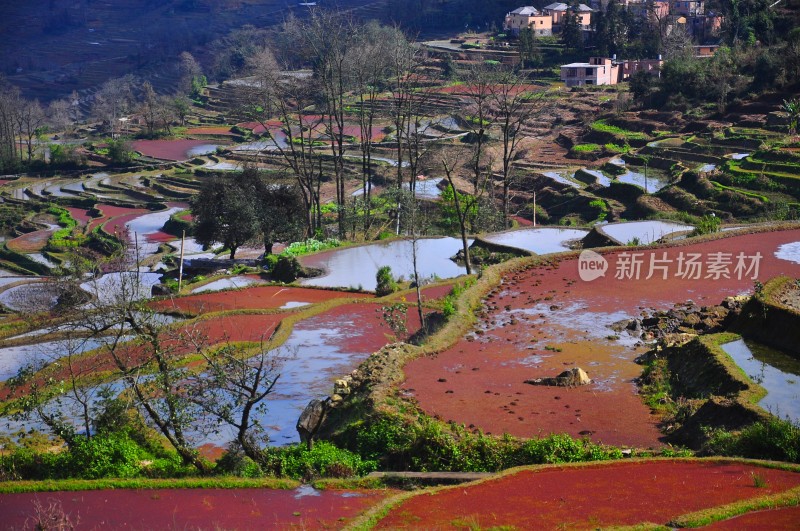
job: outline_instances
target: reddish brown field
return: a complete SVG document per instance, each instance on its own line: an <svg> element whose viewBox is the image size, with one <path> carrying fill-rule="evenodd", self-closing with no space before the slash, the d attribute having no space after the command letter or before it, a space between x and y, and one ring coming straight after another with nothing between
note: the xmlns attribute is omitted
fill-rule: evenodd
<svg viewBox="0 0 800 531"><path fill-rule="evenodd" d="M703 529L725 531L736 531L745 529L750 531L795 530L800 526L800 506L799 506L754 512L719 522L703 527Z"/></svg>
<svg viewBox="0 0 800 531"><path fill-rule="evenodd" d="M149 157L164 160L179 161L188 159L187 151L195 147L210 143L207 140L178 139L180 140L137 140L132 143L133 149Z"/></svg>
<svg viewBox="0 0 800 531"><path fill-rule="evenodd" d="M81 208L71 207L66 207L72 217L77 221L80 226L86 226L92 218L89 215L89 211L85 209Z"/></svg>
<svg viewBox="0 0 800 531"><path fill-rule="evenodd" d="M214 127L210 126L208 127L200 127L190 128L186 130L186 133L190 135L203 135L226 136L235 136L235 133L232 132L230 127Z"/></svg>
<svg viewBox="0 0 800 531"><path fill-rule="evenodd" d="M403 389L415 397L427 413L496 434L504 432L523 437L563 432L610 444L646 447L659 445L658 420L640 400L634 381L642 369L632 361L644 348L632 346L636 339L621 333L628 341L616 341L608 324L638 315L645 308L665 309L690 298L702 305L718 304L724 297L753 289L751 279L689 280L655 277L649 280L615 280L613 267L621 251L606 254L611 266L605 278L585 283L578 278L577 259L564 260L553 266L535 267L509 276L485 299L485 309L474 332L437 356L417 359L406 365ZM782 272L800 278L800 264L777 259L773 253L781 243L800 241L800 230L729 237L711 242L644 252L645 265L651 254L675 259L680 252L761 252L763 256L758 277L763 281ZM595 382L579 389L525 385L525 379L555 375L575 365L584 368Z"/></svg>
<svg viewBox="0 0 800 531"><path fill-rule="evenodd" d="M629 525L645 522L664 524L681 515L738 501L782 492L800 485L800 474L730 462L677 461L660 460L654 461L605 464L578 467L525 470L515 474L469 486L461 486L430 494L417 495L393 508L377 527L381 529L441 529L472 525L482 528L506 525L519 529L592 528ZM767 483L759 488L754 485L754 473Z"/></svg>
<svg viewBox="0 0 800 531"><path fill-rule="evenodd" d="M101 204L95 206L102 213L101 217L91 219L87 231L94 230L97 226L104 225L104 230L110 234L123 231L125 229L124 224L130 219L143 214L149 213L150 211L143 209L132 208ZM116 219L124 216L128 216L125 220L121 222Z"/></svg>
<svg viewBox="0 0 800 531"><path fill-rule="evenodd" d="M356 515L393 493L385 490L359 491L326 490L322 491L260 489L182 489L122 490L12 494L0 495L0 511L3 529L23 529L34 513L33 502L38 500L46 506L52 501L59 500L65 512L75 521L79 522L77 529L216 529L262 530L271 529L327 529L340 528Z"/></svg>
<svg viewBox="0 0 800 531"><path fill-rule="evenodd" d="M7 246L10 250L21 253L32 253L40 251L45 247L50 237L55 231L55 229L43 229L24 234L7 242Z"/></svg>
<svg viewBox="0 0 800 531"><path fill-rule="evenodd" d="M305 288L272 286L260 286L238 290L198 294L158 301L152 304L155 309L163 311L177 310L193 314L200 314L240 309L273 309L280 308L288 303L299 302L311 304L339 298L366 298L372 296L363 294Z"/></svg>
<svg viewBox="0 0 800 531"><path fill-rule="evenodd" d="M245 129L249 129L255 134L262 134L267 131L264 126L258 122L244 122L236 125ZM267 120L266 124L270 129L272 131L278 131L282 130L283 126L283 122L276 120L268 121Z"/></svg>

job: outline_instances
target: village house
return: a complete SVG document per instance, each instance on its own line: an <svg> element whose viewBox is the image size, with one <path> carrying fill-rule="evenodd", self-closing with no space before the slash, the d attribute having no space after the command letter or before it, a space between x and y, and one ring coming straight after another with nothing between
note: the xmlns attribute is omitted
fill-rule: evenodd
<svg viewBox="0 0 800 531"><path fill-rule="evenodd" d="M671 14L676 15L681 15L689 17L696 17L704 14L704 4L702 0L680 0L672 3Z"/></svg>
<svg viewBox="0 0 800 531"><path fill-rule="evenodd" d="M612 59L599 57L591 57L587 63L573 63L561 66L561 79L567 87L590 85L607 85L616 84L618 75L619 67L612 64Z"/></svg>
<svg viewBox="0 0 800 531"><path fill-rule="evenodd" d="M532 6L525 6L515 9L506 15L503 28L507 32L517 37L523 28L530 28L537 36L547 36L552 35L552 17L542 13Z"/></svg>
<svg viewBox="0 0 800 531"><path fill-rule="evenodd" d="M548 5L543 8L543 13L552 17L553 31L558 32L568 11L572 11L573 7L565 3L557 2ZM583 30L591 30L591 16L593 9L587 5L579 3L575 10L578 17L578 23Z"/></svg>
<svg viewBox="0 0 800 531"><path fill-rule="evenodd" d="M658 78L664 61L660 58L656 59L636 60L619 60L615 58L591 57L587 63L573 63L561 66L561 79L567 87L590 85L612 85L628 80L635 72L644 71Z"/></svg>

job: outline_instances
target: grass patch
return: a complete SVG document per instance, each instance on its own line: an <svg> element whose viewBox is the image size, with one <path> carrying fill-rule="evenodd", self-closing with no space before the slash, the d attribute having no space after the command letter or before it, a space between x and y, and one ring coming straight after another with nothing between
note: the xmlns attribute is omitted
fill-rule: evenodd
<svg viewBox="0 0 800 531"><path fill-rule="evenodd" d="M644 133L626 130L614 125L608 123L606 119L601 119L592 123L591 128L593 131L615 135L613 136L627 140L647 140L649 137Z"/></svg>

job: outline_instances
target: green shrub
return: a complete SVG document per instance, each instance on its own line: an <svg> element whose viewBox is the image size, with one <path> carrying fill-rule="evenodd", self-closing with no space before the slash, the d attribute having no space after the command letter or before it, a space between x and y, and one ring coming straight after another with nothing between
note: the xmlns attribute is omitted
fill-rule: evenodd
<svg viewBox="0 0 800 531"><path fill-rule="evenodd" d="M390 266L381 266L376 273L376 295L380 297L385 296L397 291L398 287L397 283L392 273Z"/></svg>
<svg viewBox="0 0 800 531"><path fill-rule="evenodd" d="M424 471L430 470L447 471L495 471L515 466L530 464L554 463L614 459L623 457L619 448L601 446L586 439L575 439L565 434L556 434L541 438L524 441L508 436L498 438L470 431L462 426L453 424L447 425L433 419L422 417L413 422L396 415L384 414L368 424L360 422L352 427L354 434L353 447L366 459L381 461L384 468L400 470L408 469Z"/></svg>
<svg viewBox="0 0 800 531"><path fill-rule="evenodd" d="M112 477L119 478L133 477L140 474L142 467L141 462L151 456L125 432L117 433L101 433L91 438L77 437L72 445L63 451L56 453L46 452L38 453L26 448L17 448L10 454L0 457L0 477L35 480L74 478L93 479Z"/></svg>
<svg viewBox="0 0 800 531"><path fill-rule="evenodd" d="M298 256L331 248L339 247L341 243L338 239L330 238L323 240L318 240L313 238L309 238L304 241L291 243L281 254L284 255Z"/></svg>
<svg viewBox="0 0 800 531"><path fill-rule="evenodd" d="M217 473L232 474L241 477L255 478L259 477L263 477L264 473L260 465L254 461L249 457L245 456L240 448L231 448L223 454L221 458L217 461L215 470Z"/></svg>
<svg viewBox="0 0 800 531"><path fill-rule="evenodd" d="M67 452L65 467L69 472L69 476L87 479L95 479L109 477L125 478L137 476L141 469L141 461L145 456L143 450L125 433L103 433L88 439L80 436Z"/></svg>
<svg viewBox="0 0 800 531"><path fill-rule="evenodd" d="M720 430L710 432L705 451L712 454L800 463L800 426L789 421L774 417L765 422L758 422L746 427L737 433Z"/></svg>
<svg viewBox="0 0 800 531"><path fill-rule="evenodd" d="M718 217L710 215L704 215L698 222L692 234L695 235L701 235L715 233L720 230L721 221Z"/></svg>
<svg viewBox="0 0 800 531"><path fill-rule="evenodd" d="M318 441L310 451L303 445L296 445L279 448L270 448L264 452L268 471L274 475L305 479L324 477L342 478L366 474L376 469L375 461L363 460L359 455L337 447L328 441Z"/></svg>
<svg viewBox="0 0 800 531"><path fill-rule="evenodd" d="M270 270L270 274L273 279L277 281L287 283L293 282L303 273L303 269L296 257L291 255L279 255L276 260L274 267Z"/></svg>

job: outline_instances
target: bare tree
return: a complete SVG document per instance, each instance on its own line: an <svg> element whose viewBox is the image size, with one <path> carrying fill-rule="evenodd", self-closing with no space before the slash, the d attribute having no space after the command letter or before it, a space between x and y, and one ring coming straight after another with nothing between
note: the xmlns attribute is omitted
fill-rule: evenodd
<svg viewBox="0 0 800 531"><path fill-rule="evenodd" d="M465 157L465 153L463 149L449 151L441 150L441 162L447 181L453 192L453 201L456 212L462 244L465 266L467 274L472 274L469 244L467 237L467 229L469 222L467 213L471 206L475 206L470 204L462 204L462 197L457 188L455 178L460 168L463 168ZM474 201L474 196L468 196L470 202Z"/></svg>
<svg viewBox="0 0 800 531"><path fill-rule="evenodd" d="M271 141L265 148L266 152L277 153L287 168L295 177L300 188L308 218L307 227L309 233L314 234L321 226L321 212L320 191L322 176L322 161L314 142L316 134L325 118L318 114L306 114L305 110L317 102L318 84L312 79L283 75L279 65L270 49L262 48L248 59L248 72L251 76L250 82L239 88L243 99L238 112L260 124L264 130L264 135ZM275 132L271 119L277 119L282 125L282 131Z"/></svg>
<svg viewBox="0 0 800 531"><path fill-rule="evenodd" d="M371 224L373 126L378 110L378 96L385 89L390 71L390 57L385 50L385 42L394 36L394 30L380 26L375 22L367 25L361 33L358 43L349 49L347 61L352 79L352 83L356 90L359 104L358 113L360 132L362 187L362 195L364 208L363 229L365 233L369 231Z"/></svg>
<svg viewBox="0 0 800 531"><path fill-rule="evenodd" d="M144 120L148 135L153 136L157 128L159 118L158 107L158 97L152 85L149 81L145 81L142 86L142 100L138 107L138 112Z"/></svg>
<svg viewBox="0 0 800 531"><path fill-rule="evenodd" d="M397 187L402 187L404 166L408 165L409 187L414 193L420 160L424 153L424 136L431 121L424 121L424 110L431 94L430 90L424 88L424 76L420 68L424 58L420 49L407 40L401 32L395 30L393 39L387 44L391 58L393 85L391 89L391 113L397 139Z"/></svg>
<svg viewBox="0 0 800 531"><path fill-rule="evenodd" d="M489 139L489 131L494 124L495 116L490 110L497 90L498 74L494 68L483 63L479 63L471 66L466 76L465 83L465 91L467 103L466 114L467 126L470 132L469 140L474 147L470 164L472 175L473 195L477 196L482 193L488 181L492 171L491 164L487 164L486 155L486 145Z"/></svg>
<svg viewBox="0 0 800 531"><path fill-rule="evenodd" d="M189 396L210 417L212 427L224 424L234 428L237 441L246 455L257 462L263 462L261 448L257 440L263 437L263 428L256 418L256 413L267 408L264 401L273 390L280 376L279 370L286 357L276 350L270 350L267 345L269 338L263 340L255 353L250 349L229 342L220 348L209 349L204 351L205 370L191 377L188 382Z"/></svg>
<svg viewBox="0 0 800 531"><path fill-rule="evenodd" d="M311 65L322 95L319 107L323 114L326 133L330 140L330 151L336 189L337 221L340 236L345 238L345 204L347 197L345 193L344 155L345 147L345 96L350 88L348 66L348 50L357 43L358 28L346 14L333 11L314 9L306 20L294 19L294 26L287 26L287 30L291 35L296 46L296 52L306 63Z"/></svg>
<svg viewBox="0 0 800 531"><path fill-rule="evenodd" d="M489 113L492 117L492 121L500 128L502 147L502 213L504 227L509 228L509 214L510 193L512 181L512 163L518 151L520 144L525 137L523 130L529 123L531 118L543 112L544 92L533 94L526 90L521 79L513 73L502 73L498 76L497 84L493 85L489 97Z"/></svg>
<svg viewBox="0 0 800 531"><path fill-rule="evenodd" d="M21 104L21 98L18 89L0 79L0 170L5 171L10 171L18 166L21 155L19 152L17 140L17 128L19 111Z"/></svg>
<svg viewBox="0 0 800 531"><path fill-rule="evenodd" d="M71 132L74 123L72 120L70 110L70 103L68 99L53 100L48 106L46 113L46 121L50 128L56 131L62 131L66 133Z"/></svg>
<svg viewBox="0 0 800 531"><path fill-rule="evenodd" d="M117 127L119 118L125 115L130 109L134 101L133 92L133 79L129 76L112 79L103 84L98 92L95 94L92 109L92 114L98 119L102 120L108 127L112 138L116 135Z"/></svg>

